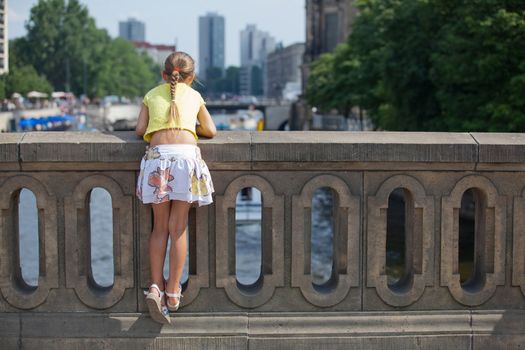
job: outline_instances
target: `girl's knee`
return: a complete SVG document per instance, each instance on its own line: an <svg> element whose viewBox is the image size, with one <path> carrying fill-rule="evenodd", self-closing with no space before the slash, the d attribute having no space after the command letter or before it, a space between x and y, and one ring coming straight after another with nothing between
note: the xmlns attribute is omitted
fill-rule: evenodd
<svg viewBox="0 0 525 350"><path fill-rule="evenodd" d="M176 222L170 222L169 228L169 232L170 236L175 237L177 237L181 235L186 229L186 225L183 225Z"/></svg>
<svg viewBox="0 0 525 350"><path fill-rule="evenodd" d="M152 231L151 236L157 238L164 238L168 236L169 235L169 231L167 226L163 226L161 227L155 226Z"/></svg>

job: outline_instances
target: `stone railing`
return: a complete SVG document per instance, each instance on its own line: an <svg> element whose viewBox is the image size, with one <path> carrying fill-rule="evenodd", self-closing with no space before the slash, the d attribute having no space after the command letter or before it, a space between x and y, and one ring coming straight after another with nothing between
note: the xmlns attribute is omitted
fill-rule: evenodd
<svg viewBox="0 0 525 350"><path fill-rule="evenodd" d="M9 348L52 348L61 342L83 348L100 345L150 347L154 348L176 344L198 348L300 348L304 346L331 348L362 346L366 348L498 349L519 347L525 340L525 290L525 134L440 133L264 132L223 132L213 140L201 140L202 155L211 170L216 192L213 205L190 210L189 276L183 290L182 308L173 316L175 327L160 328L148 318L142 292L149 282L147 248L152 219L151 207L142 205L134 195L139 162L146 146L131 133L38 133L0 134L0 340ZM235 274L235 208L238 191L253 186L262 192L261 276L253 286L238 284ZM99 186L111 194L113 206L114 284L103 289L94 282L90 265L89 192ZM322 286L313 285L310 268L311 250L311 204L314 191L324 186L334 190L333 276ZM39 269L38 288L28 288L21 279L18 239L17 194L24 187L36 196L38 212ZM386 270L387 214L390 193L399 188L404 189L406 204L406 253L404 277L395 286L388 283ZM473 273L469 283L460 283L458 247L459 233L458 214L464 192L472 188L476 201Z"/></svg>

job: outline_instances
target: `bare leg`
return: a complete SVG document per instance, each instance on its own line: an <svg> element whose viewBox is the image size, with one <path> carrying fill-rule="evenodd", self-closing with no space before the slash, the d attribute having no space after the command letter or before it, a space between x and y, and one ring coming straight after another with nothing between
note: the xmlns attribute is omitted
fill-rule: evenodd
<svg viewBox="0 0 525 350"><path fill-rule="evenodd" d="M152 204L154 216L154 227L149 239L150 272L152 283L157 284L162 291L164 288L164 284L163 269L169 233L168 225L170 212L170 201L158 204ZM156 289L150 289L150 292L156 292Z"/></svg>
<svg viewBox="0 0 525 350"><path fill-rule="evenodd" d="M187 250L187 227L189 210L191 206L191 204L184 201L173 200L171 205L171 209L169 219L169 232L171 240L170 255L169 266L170 264L170 271L169 278L166 289L170 293L174 293L179 292L179 285L185 263ZM170 304L177 304L176 298L169 298Z"/></svg>

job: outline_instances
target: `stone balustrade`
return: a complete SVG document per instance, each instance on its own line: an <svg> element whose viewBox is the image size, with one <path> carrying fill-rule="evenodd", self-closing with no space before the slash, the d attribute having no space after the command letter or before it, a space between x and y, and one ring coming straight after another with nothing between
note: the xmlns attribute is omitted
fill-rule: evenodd
<svg viewBox="0 0 525 350"><path fill-rule="evenodd" d="M152 227L151 207L143 205L134 197L138 166L146 145L131 133L28 133L0 135L0 340L9 348L53 348L59 343L87 349L105 344L110 347L163 348L172 345L215 348L286 349L307 347L333 349L354 346L370 349L518 349L525 341L525 256L525 134L361 132L221 132L216 139L199 141L202 155L211 170L215 189L214 204L190 210L190 239L188 281L184 284L181 308L174 317L174 327L156 325L148 318L142 292L149 284L148 237ZM261 276L249 287L238 282L235 273L235 208L238 191L246 187L255 187L262 193ZM113 210L114 285L100 288L94 280L90 265L89 192L99 186L111 194ZM322 187L330 187L335 195L332 277L322 285L313 284L310 268L312 223L310 219L313 191ZM24 187L36 196L38 212L39 269L38 288L28 288L21 277L18 241L17 194ZM403 279L394 285L388 283L386 268L387 214L390 193L403 188L407 205L405 242L407 246ZM473 274L468 283L461 283L459 268L459 211L463 194L471 188L476 202Z"/></svg>

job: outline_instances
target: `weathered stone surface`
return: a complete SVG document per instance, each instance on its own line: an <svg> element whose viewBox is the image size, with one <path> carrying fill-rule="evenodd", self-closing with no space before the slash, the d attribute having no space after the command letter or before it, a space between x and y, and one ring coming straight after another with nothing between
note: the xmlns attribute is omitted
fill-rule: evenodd
<svg viewBox="0 0 525 350"><path fill-rule="evenodd" d="M292 131L286 132L268 131L263 133L252 133L252 160L256 162L263 161L308 162L324 161L337 162L343 161L364 162L475 162L477 158L477 144L468 133L441 133L419 132L406 133L400 132L336 132L324 131L318 132Z"/></svg>
<svg viewBox="0 0 525 350"><path fill-rule="evenodd" d="M237 178L230 183L222 195L216 196L216 225L217 229L216 240L216 287L224 288L229 298L238 306L249 308L254 308L264 304L272 297L275 287L284 287L284 232L283 228L284 220L284 200L283 196L276 195L270 183L260 176L252 175L247 175ZM271 254L266 254L261 257L261 276L265 283L255 289L241 286L238 282L235 275L235 246L231 243L235 241L235 211L237 195L245 187L255 187L265 195L261 210L261 250L271 251ZM271 223L271 226L263 223Z"/></svg>
<svg viewBox="0 0 525 350"><path fill-rule="evenodd" d="M0 133L0 146L2 151L0 154L0 162L13 161L18 161L17 145L21 142L25 135L24 133Z"/></svg>
<svg viewBox="0 0 525 350"><path fill-rule="evenodd" d="M212 170L216 202L190 214L190 276L180 310L173 317L173 327L161 327L147 316L142 290L149 282L148 239L151 229L151 207L140 204L134 195L139 162L146 144L131 133L28 133L0 143L0 147L14 147L22 152L14 161L0 158L0 197L1 201L0 257L0 344L17 348L55 348L61 344L78 348L167 348L173 345L190 348L327 348L407 349L518 348L523 343L525 312L494 311L490 310L525 310L525 270L523 217L525 208L525 162L520 160L521 136L513 139L506 163L493 158L477 164L478 148L497 153L509 146L505 141L462 134L433 133L247 132L221 132L214 140L198 140L204 158ZM237 287L233 250L235 243L235 196L243 186L255 186L263 192L263 274L258 291ZM332 185L336 189L334 265L338 282L325 288L312 288L309 244L293 239L302 236L308 242L310 193L318 188ZM113 291L90 289L87 282L90 275L87 195L92 188L108 186L113 199L115 284ZM407 216L412 273L416 277L402 290L391 290L385 281L385 220L389 193L400 186L413 194ZM11 195L21 187L28 187L36 194L41 217L41 278L37 291L28 292L17 285L16 196ZM481 277L475 291L457 283L451 287L451 280L457 276L457 213L464 190L475 187L484 203L476 213L476 263Z"/></svg>
<svg viewBox="0 0 525 350"><path fill-rule="evenodd" d="M523 318L525 315L525 311L521 310L505 310L501 311L472 311L472 328L474 333L478 334L509 335L518 334L525 335L525 322L523 322Z"/></svg>
<svg viewBox="0 0 525 350"><path fill-rule="evenodd" d="M434 224L434 198L426 194L423 186L416 178L402 174L388 177L374 195L367 198L368 207L367 228L367 287L375 287L378 294L385 303L394 306L407 306L417 301L424 292L425 288L433 285L435 237ZM394 288L389 287L386 265L387 260L387 217L390 194L398 188L402 188L406 205L405 236L406 251L403 281L398 282Z"/></svg>
<svg viewBox="0 0 525 350"><path fill-rule="evenodd" d="M218 131L218 135L212 139L207 139L203 138L199 139L198 143L203 159L212 165L216 163L226 163L249 162L251 161L250 147L251 139L250 133L245 131Z"/></svg>
<svg viewBox="0 0 525 350"><path fill-rule="evenodd" d="M249 350L263 350L267 349L284 350L304 349L315 350L363 349L372 350L388 349L389 350L445 350L449 349L458 350L471 350L471 341L469 335L462 335L458 336L428 336L408 337L404 336L373 338L367 337L354 338L350 337L303 337L279 339L253 338L249 339Z"/></svg>
<svg viewBox="0 0 525 350"><path fill-rule="evenodd" d="M525 323L523 319L524 311L509 310L504 311L499 311L485 312L473 311L472 316L473 342L473 349L478 350L513 350L524 349L525 341Z"/></svg>
<svg viewBox="0 0 525 350"><path fill-rule="evenodd" d="M484 332L479 326L471 326L470 312L399 312L377 313L355 312L351 313L322 313L315 315L308 313L288 313L216 314L192 314L173 317L173 324L161 326L142 314L46 313L28 313L22 316L19 338L24 349L36 349L40 340L40 349L50 349L59 346L73 346L81 349L100 346L111 349L124 346L131 349L140 348L162 349L170 346L194 348L206 348L259 349L325 348L332 349L343 349L353 346L369 349L470 349L471 334L482 336ZM478 313L484 320L484 327L496 327L505 314L491 313ZM506 343L517 343L523 334L506 332ZM0 332L0 341L11 340L18 334ZM3 319L19 322L17 314L9 314ZM18 343L13 343L13 349L18 348Z"/></svg>
<svg viewBox="0 0 525 350"><path fill-rule="evenodd" d="M113 133L93 132L58 132L54 133L28 132L24 137L20 144L20 157L23 162L113 162L117 163L135 161L139 163L140 159L144 153L146 143L135 136L133 132L117 132Z"/></svg>
<svg viewBox="0 0 525 350"><path fill-rule="evenodd" d="M214 348L255 349L293 349L297 348L344 349L353 346L369 349L471 349L472 341L475 349L519 349L525 337L524 319L525 311L450 311L408 312L399 311L395 312L310 313L188 314L172 316L172 325L159 325L144 314L62 313L27 313L23 315L12 313L1 315L0 343L10 345L1 349L19 349L19 343L14 339L19 338L24 349L36 349L40 340L40 349L50 349L62 345L83 349L89 346L102 346L113 349L123 346L132 349L139 347L157 349L172 346L199 348L210 346Z"/></svg>
<svg viewBox="0 0 525 350"><path fill-rule="evenodd" d="M19 163L19 154L18 150L19 144L24 137L24 133L0 133L0 170L12 170L14 166L18 167L17 164L8 164L11 163Z"/></svg>
<svg viewBox="0 0 525 350"><path fill-rule="evenodd" d="M479 163L525 163L525 133L476 133L471 133L472 137L479 143Z"/></svg>
<svg viewBox="0 0 525 350"><path fill-rule="evenodd" d="M138 314L128 314L64 313L35 313L22 315L21 330L21 336L25 338L37 337L43 335L50 338L117 338L121 337L138 338L154 338L168 336L200 336L204 337L211 336L229 335L244 336L248 334L248 319L246 315L240 314L223 315L219 314L201 314L173 315L171 325L161 325L152 320L146 313Z"/></svg>
<svg viewBox="0 0 525 350"><path fill-rule="evenodd" d="M525 345L525 335L520 335L505 336L499 335L483 335L479 336L477 335L473 336L472 343L472 350L523 350Z"/></svg>
<svg viewBox="0 0 525 350"><path fill-rule="evenodd" d="M116 339L103 339L81 338L42 339L38 338L32 339L23 339L21 343L21 349L38 350L72 349L79 350L105 349L148 350L160 350L183 349L181 350L200 349L238 350L247 348L247 339L243 337L238 337L222 336L220 337L209 337L205 338L189 337L160 338L156 339L143 339L139 338L131 339L122 338Z"/></svg>
<svg viewBox="0 0 525 350"><path fill-rule="evenodd" d="M291 283L292 287L299 287L304 298L313 305L321 307L327 307L339 304L342 300L346 298L350 291L356 293L360 284L359 271L360 227L359 223L360 219L361 204L359 196L353 195L344 180L337 176L325 174L317 176L310 180L303 186L300 195L293 195L292 204L292 260ZM334 227L332 262L334 271L332 273L333 277L320 288L316 288L313 284L313 271L310 271L310 264L313 258L311 252L312 233L314 224L308 215L312 210L312 201L316 190L325 187L330 188L333 192L333 204L335 213L333 221Z"/></svg>
<svg viewBox="0 0 525 350"><path fill-rule="evenodd" d="M261 313L254 313L249 315L249 333L251 337L285 337L308 336L316 337L337 336L351 336L358 337L362 336L377 337L395 336L401 334L406 336L413 335L433 335L468 334L471 330L469 313L465 311L423 312L400 312L389 312L375 313L365 312L337 313L333 312L313 313L283 313L279 314Z"/></svg>
<svg viewBox="0 0 525 350"><path fill-rule="evenodd" d="M11 337L18 338L20 331L20 314L6 313L0 313L0 339L5 339Z"/></svg>

